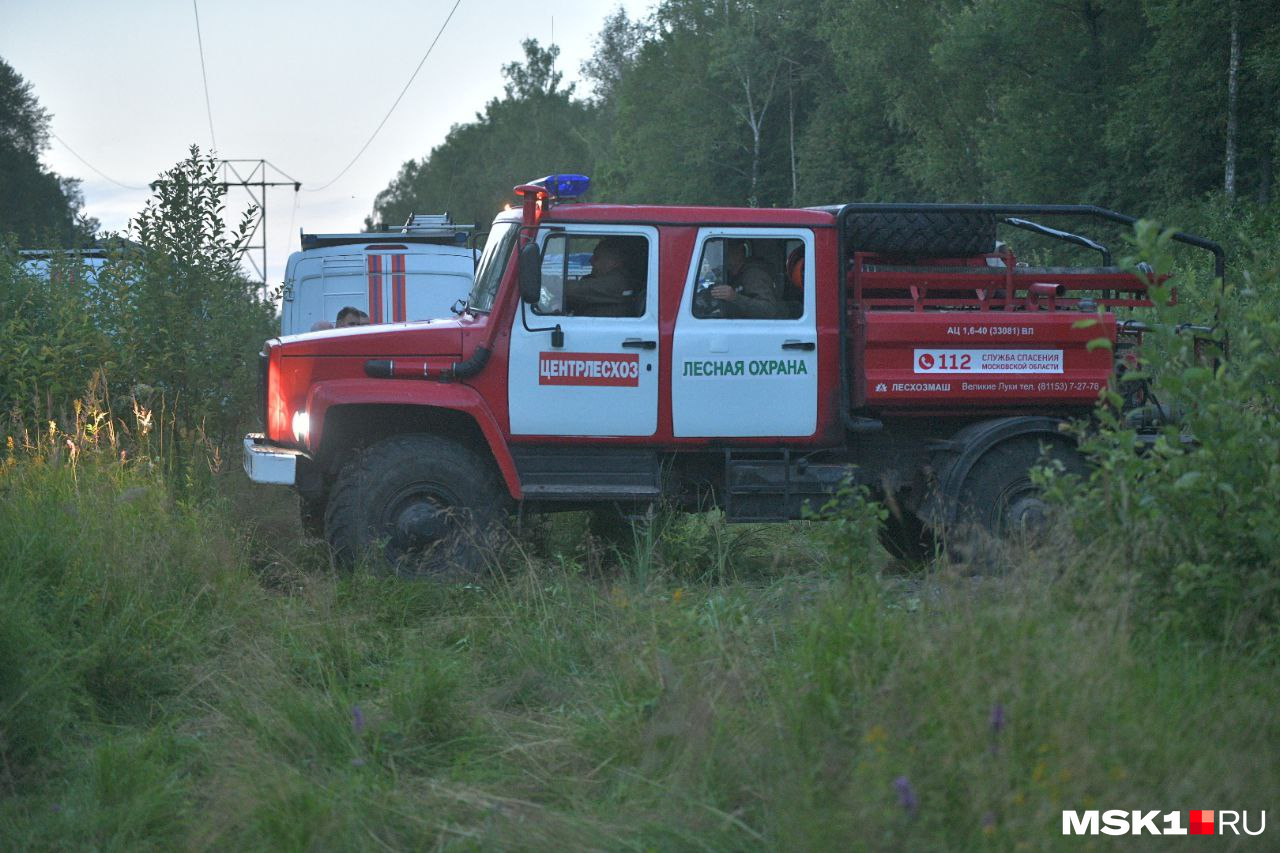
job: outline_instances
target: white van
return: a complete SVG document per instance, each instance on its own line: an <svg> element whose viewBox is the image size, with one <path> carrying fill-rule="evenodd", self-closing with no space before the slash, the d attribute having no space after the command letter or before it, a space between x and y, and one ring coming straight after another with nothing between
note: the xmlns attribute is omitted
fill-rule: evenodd
<svg viewBox="0 0 1280 853"><path fill-rule="evenodd" d="M469 294L473 282L474 254L468 243L474 225L454 225L445 214L412 216L401 230L350 234L301 234L302 251L291 254L286 266L281 315L281 333L285 336L333 326L340 309L351 306L364 310L375 324L450 317L452 305Z"/></svg>

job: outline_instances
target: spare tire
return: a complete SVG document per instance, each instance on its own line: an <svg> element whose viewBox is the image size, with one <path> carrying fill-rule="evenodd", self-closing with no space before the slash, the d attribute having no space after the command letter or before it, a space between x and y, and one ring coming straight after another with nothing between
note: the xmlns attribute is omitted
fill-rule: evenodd
<svg viewBox="0 0 1280 853"><path fill-rule="evenodd" d="M961 257L985 254L994 251L996 236L996 219L993 214L977 211L888 211L884 212L852 212L845 216L845 237L851 251L873 252L878 254L920 257Z"/></svg>

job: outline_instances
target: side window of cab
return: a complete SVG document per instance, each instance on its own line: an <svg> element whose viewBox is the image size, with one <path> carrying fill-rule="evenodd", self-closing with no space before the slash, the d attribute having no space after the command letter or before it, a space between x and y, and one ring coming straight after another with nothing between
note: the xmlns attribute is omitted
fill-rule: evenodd
<svg viewBox="0 0 1280 853"><path fill-rule="evenodd" d="M542 297L533 310L538 314L554 316L641 317L645 312L649 246L647 237L628 235L594 235L574 233L553 233L545 241L542 257Z"/></svg>
<svg viewBox="0 0 1280 853"><path fill-rule="evenodd" d="M706 240L699 260L692 306L693 317L700 319L797 319L803 312L804 244L799 239L723 237Z"/></svg>

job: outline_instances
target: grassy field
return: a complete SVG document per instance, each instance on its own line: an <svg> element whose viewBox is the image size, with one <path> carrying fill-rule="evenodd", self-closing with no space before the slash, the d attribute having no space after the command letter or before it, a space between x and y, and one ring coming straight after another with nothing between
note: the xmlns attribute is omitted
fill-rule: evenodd
<svg viewBox="0 0 1280 853"><path fill-rule="evenodd" d="M0 835L5 849L353 849L445 847L515 849L1076 849L1082 840L1060 835L1064 809L1269 809L1280 794L1280 686L1274 654L1177 640L1136 623L1121 566L1083 566L1066 539L1019 558L1005 576L978 578L943 565L917 576L894 573L859 517L833 526L728 527L712 516L662 517L616 553L589 538L585 519L564 515L521 535L482 584L445 586L331 568L325 547L302 538L288 494L251 485L235 470L176 488L144 457L121 463L112 449L68 455L54 441L38 452L11 451L0 477Z"/></svg>
<svg viewBox="0 0 1280 853"><path fill-rule="evenodd" d="M1109 840L1062 837L1063 809L1222 810L1272 811L1269 837L1219 839L1214 848L1274 847L1280 774L1280 266L1273 209L1190 200L1185 223L1231 246L1227 295L1200 270L1178 269L1168 233L1141 221L1129 246L1158 273L1177 272L1178 296L1160 286L1142 317L1157 322L1126 379L1151 378L1159 402L1183 418L1142 454L1111 387L1081 434L1093 465L1088 481L1045 483L1061 514L1055 538L982 577L943 561L913 575L892 564L875 542L875 510L855 501L829 523L730 528L717 515L659 516L622 544L594 541L582 516L562 516L521 530L484 579L467 585L406 582L371 570L335 571L326 547L303 537L287 490L253 487L240 472L236 433L253 409L255 354L273 325L271 306L248 291L228 236L211 228L222 200L214 161L193 149L134 222L133 238L92 287L80 276L30 276L11 250L0 258L0 648L0 849L201 850L529 849L1074 850ZM1197 350L1176 324L1210 318L1230 337L1231 358Z"/></svg>

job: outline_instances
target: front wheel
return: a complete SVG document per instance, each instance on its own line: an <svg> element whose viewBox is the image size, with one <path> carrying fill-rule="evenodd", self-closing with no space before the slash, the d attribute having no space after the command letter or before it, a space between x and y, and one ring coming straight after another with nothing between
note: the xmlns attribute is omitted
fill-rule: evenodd
<svg viewBox="0 0 1280 853"><path fill-rule="evenodd" d="M465 445L444 437L416 434L392 437L363 450L343 468L331 492L325 514L325 535L339 560L348 563L364 555L378 555L401 576L447 579L471 579L479 574L494 551L495 538L507 517L507 498L491 465Z"/></svg>
<svg viewBox="0 0 1280 853"><path fill-rule="evenodd" d="M298 495L299 517L304 534L313 538L324 539L324 530L327 496L317 499Z"/></svg>
<svg viewBox="0 0 1280 853"><path fill-rule="evenodd" d="M935 554L936 546L933 533L915 513L896 507L896 512L891 510L879 529L879 538L882 545L891 556L910 565L920 565L928 562Z"/></svg>

